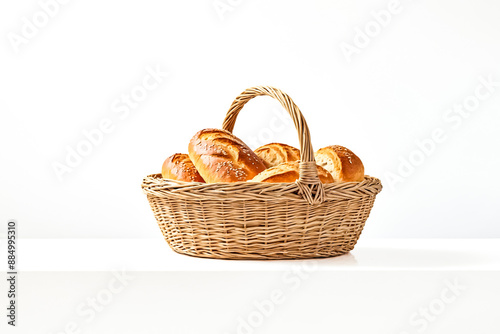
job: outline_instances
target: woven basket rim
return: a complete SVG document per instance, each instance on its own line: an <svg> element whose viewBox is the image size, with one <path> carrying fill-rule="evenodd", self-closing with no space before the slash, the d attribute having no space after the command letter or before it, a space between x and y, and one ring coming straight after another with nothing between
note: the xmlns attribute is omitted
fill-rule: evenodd
<svg viewBox="0 0 500 334"><path fill-rule="evenodd" d="M282 185L286 185L293 184L293 182L259 182L250 180L246 181L224 182L207 183L199 182L190 182L163 178L162 173L155 173L149 174L143 179L143 182L149 181L153 181L158 183L158 184L162 183L169 186L173 185L182 186L190 185L195 186L203 186L209 188L214 186L235 185L240 185L252 183L253 184L259 184L265 187L270 187L277 184ZM363 181L345 182L347 181L335 181L332 183L323 183L324 187L327 187L332 185L347 184L362 184L368 181L376 180L381 181L377 178L369 175L365 175Z"/></svg>
<svg viewBox="0 0 500 334"><path fill-rule="evenodd" d="M247 182L213 183L187 182L168 179L163 179L161 174L150 174L143 179L142 188L144 193L161 197L178 197L214 199L223 197L226 200L248 200L252 199L267 200L276 200L280 199L304 201L303 197L299 193L299 186L295 183L272 183L245 181ZM376 196L382 189L382 185L380 179L366 175L362 182L338 182L323 184L325 192L325 200L357 198L368 196Z"/></svg>

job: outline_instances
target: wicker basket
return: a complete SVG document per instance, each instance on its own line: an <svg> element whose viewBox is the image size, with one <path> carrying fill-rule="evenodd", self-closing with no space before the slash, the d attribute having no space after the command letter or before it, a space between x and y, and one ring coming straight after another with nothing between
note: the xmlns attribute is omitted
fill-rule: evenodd
<svg viewBox="0 0 500 334"><path fill-rule="evenodd" d="M376 196L383 188L379 179L366 176L363 182L341 182L322 184L318 179L308 126L299 109L285 93L273 87L255 87L246 90L237 97L230 107L222 127L231 132L239 112L248 101L257 96L267 95L277 99L290 114L298 131L301 151L300 178L294 183L268 183L246 182L204 184L166 180L159 174L150 175L144 178L142 185L164 237L172 249L179 253L199 257L227 259L299 259L337 256L348 252L354 248L371 210Z"/></svg>

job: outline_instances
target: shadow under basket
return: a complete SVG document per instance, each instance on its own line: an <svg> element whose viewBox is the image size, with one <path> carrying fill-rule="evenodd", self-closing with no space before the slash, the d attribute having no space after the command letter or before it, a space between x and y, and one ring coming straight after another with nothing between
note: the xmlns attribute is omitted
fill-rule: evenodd
<svg viewBox="0 0 500 334"><path fill-rule="evenodd" d="M266 95L277 99L290 114L298 131L301 151L300 178L294 183L272 183L250 182L216 183L211 184L166 180L159 174L150 175L143 179L142 186L164 237L172 249L179 253L198 257L228 259L297 259L329 257L345 254L353 249L360 235L374 203L375 198L382 188L380 180L367 175L362 182L339 182L323 184L319 181L308 127L299 109L285 93L273 87L254 87L244 91L234 101L221 128L232 132L237 115L247 101L257 96Z"/></svg>

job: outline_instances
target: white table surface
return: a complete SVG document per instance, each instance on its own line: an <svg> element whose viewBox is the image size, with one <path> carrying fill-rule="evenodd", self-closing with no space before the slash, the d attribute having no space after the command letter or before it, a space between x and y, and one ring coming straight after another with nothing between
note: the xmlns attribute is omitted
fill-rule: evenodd
<svg viewBox="0 0 500 334"><path fill-rule="evenodd" d="M18 271L104 271L125 269L129 271L205 271L286 270L298 264L312 264L311 260L285 261L280 260L266 261L243 261L206 259L191 257L175 253L161 237L149 239L21 239L18 243ZM379 270L383 271L416 270L427 270L450 271L500 270L500 239L373 239L361 238L354 250L348 254L332 258L312 260L319 270L336 271Z"/></svg>
<svg viewBox="0 0 500 334"><path fill-rule="evenodd" d="M351 254L328 259L293 261L236 261L203 259L185 256L173 252L162 237L151 239L43 239L20 239L18 243L18 284L19 328L12 328L4 321L0 322L0 333L88 333L97 334L122 333L174 334L269 333L383 333L406 334L422 333L433 334L500 333L498 314L500 307L500 239L465 240L415 239L395 239L387 240L362 238ZM259 307L278 292L283 300L272 304L272 313L262 317L262 325L242 333L241 323L259 315ZM7 280L1 279L0 293L5 294L8 288ZM431 320L424 320L421 312L430 310ZM99 309L91 310L97 300ZM0 249L5 247L5 240L1 240Z"/></svg>

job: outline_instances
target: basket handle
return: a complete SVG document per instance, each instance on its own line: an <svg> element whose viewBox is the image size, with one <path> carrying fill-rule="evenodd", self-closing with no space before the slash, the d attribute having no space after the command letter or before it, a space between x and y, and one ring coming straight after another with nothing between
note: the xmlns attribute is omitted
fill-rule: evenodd
<svg viewBox="0 0 500 334"><path fill-rule="evenodd" d="M299 178L296 183L304 199L310 204L318 204L324 202L324 188L318 176L314 153L311 142L310 133L306 121L298 107L287 94L276 88L268 86L257 86L245 90L234 100L224 120L222 128L232 133L237 116L245 104L250 100L258 96L269 96L279 101L283 107L287 110L294 122L299 137L301 161L299 167Z"/></svg>

